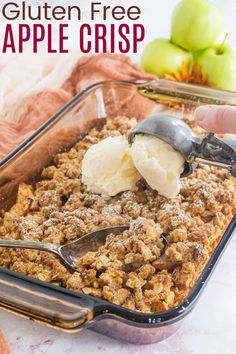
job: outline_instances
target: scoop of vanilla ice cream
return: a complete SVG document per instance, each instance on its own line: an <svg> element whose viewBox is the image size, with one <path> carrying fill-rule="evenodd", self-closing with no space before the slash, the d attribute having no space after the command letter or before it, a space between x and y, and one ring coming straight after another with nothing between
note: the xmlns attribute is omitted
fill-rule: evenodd
<svg viewBox="0 0 236 354"><path fill-rule="evenodd" d="M90 147L87 152L86 152L82 162L82 181L87 187L89 191L107 196L113 196L123 191L130 190L137 190L136 183L141 177L139 174L132 161L130 148L127 141L121 136L117 136L115 137L109 137Z"/></svg>
<svg viewBox="0 0 236 354"><path fill-rule="evenodd" d="M168 198L173 198L177 196L180 191L181 185L180 176L184 168L184 159L181 154L176 151L168 144L153 136L147 135L136 135L136 136L131 148L131 155L134 163L138 171L151 187L153 189L158 191L162 195Z"/></svg>

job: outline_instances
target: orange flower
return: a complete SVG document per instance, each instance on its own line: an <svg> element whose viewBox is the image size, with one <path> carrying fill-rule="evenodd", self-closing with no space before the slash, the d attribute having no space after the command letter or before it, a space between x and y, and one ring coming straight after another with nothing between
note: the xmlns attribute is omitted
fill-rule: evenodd
<svg viewBox="0 0 236 354"><path fill-rule="evenodd" d="M174 71L170 74L165 74L164 78L169 80L189 83L207 86L210 87L214 87L216 86L212 83L208 82L208 78L207 76L202 74L200 65L198 64L194 64L193 67L189 68L187 64L183 63L180 71L176 70Z"/></svg>
<svg viewBox="0 0 236 354"><path fill-rule="evenodd" d="M165 74L164 78L169 80L182 82L194 84L211 87L215 87L215 85L214 84L209 82L207 76L202 74L200 65L198 64L194 64L190 69L189 66L185 63L183 63L180 71L176 70L174 71L170 74ZM166 100L162 100L162 104L166 104L169 106L174 110L182 108L185 111L189 112L190 114L193 109L194 108L192 106L181 103Z"/></svg>

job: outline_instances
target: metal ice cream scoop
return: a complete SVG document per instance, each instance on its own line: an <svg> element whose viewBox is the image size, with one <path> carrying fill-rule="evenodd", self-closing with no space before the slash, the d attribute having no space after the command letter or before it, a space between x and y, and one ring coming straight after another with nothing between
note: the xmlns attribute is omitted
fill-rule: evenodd
<svg viewBox="0 0 236 354"><path fill-rule="evenodd" d="M156 115L146 119L137 125L130 133L128 139L130 144L132 144L136 134L146 134L154 136L164 141L169 144L185 158L185 167L181 177L186 177L192 173L197 163L205 164L228 169L233 176L236 177L236 140L226 140L215 137L213 133L209 133L202 138L195 135L189 126L180 119L176 117L168 115Z"/></svg>
<svg viewBox="0 0 236 354"><path fill-rule="evenodd" d="M16 240L0 239L0 247L12 248L25 249L31 249L50 252L60 257L66 266L75 269L78 258L83 256L88 252L92 252L97 251L99 247L105 244L107 236L110 234L118 235L128 229L129 229L129 226L117 226L113 227L102 229L92 232L62 246L58 246L54 244L49 243L45 243L34 241Z"/></svg>

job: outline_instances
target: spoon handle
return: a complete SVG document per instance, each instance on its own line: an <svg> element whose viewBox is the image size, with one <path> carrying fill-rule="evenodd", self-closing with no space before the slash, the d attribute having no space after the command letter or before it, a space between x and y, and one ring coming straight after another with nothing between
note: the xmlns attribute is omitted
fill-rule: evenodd
<svg viewBox="0 0 236 354"><path fill-rule="evenodd" d="M43 243L34 241L14 240L0 239L0 247L14 248L31 249L39 250L44 251L48 251L56 254L59 255L59 247L56 245L47 243Z"/></svg>

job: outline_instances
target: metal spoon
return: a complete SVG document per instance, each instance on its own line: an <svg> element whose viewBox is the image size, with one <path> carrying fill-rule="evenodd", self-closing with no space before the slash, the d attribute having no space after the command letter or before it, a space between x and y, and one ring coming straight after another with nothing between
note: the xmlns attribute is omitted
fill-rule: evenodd
<svg viewBox="0 0 236 354"><path fill-rule="evenodd" d="M186 177L192 173L197 163L200 163L228 169L232 175L236 177L236 140L229 140L216 138L213 133L209 133L204 137L197 137L193 132L189 126L180 119L174 116L164 115L156 115L148 118L139 123L130 133L128 139L130 144L133 143L136 134L145 134L154 136L164 141L169 144L183 156L185 160L185 167L181 177Z"/></svg>
<svg viewBox="0 0 236 354"><path fill-rule="evenodd" d="M31 249L51 252L51 253L55 254L60 257L63 262L69 267L75 269L78 258L89 252L97 251L100 246L104 245L109 234L114 234L116 235L130 228L127 226L116 226L112 227L98 230L87 234L74 241L68 243L62 246L58 246L53 244L37 242L35 241L9 240L0 239L0 247L12 248L25 249Z"/></svg>

